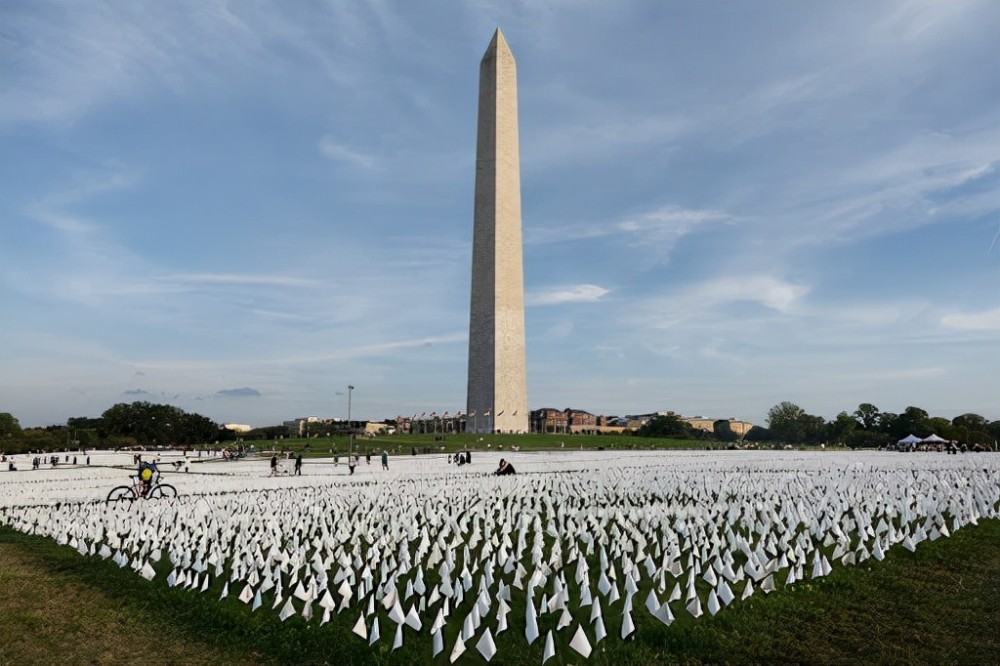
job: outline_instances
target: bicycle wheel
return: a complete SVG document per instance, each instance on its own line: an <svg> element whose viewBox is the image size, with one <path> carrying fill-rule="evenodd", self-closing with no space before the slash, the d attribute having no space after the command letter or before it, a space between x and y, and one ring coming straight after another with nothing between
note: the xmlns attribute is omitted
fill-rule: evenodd
<svg viewBox="0 0 1000 666"><path fill-rule="evenodd" d="M130 502L135 499L134 494L131 487L123 485L113 488L106 499L107 503Z"/></svg>
<svg viewBox="0 0 1000 666"><path fill-rule="evenodd" d="M178 493L175 487L169 484L159 484L150 491L149 498L152 499L167 499L176 498Z"/></svg>

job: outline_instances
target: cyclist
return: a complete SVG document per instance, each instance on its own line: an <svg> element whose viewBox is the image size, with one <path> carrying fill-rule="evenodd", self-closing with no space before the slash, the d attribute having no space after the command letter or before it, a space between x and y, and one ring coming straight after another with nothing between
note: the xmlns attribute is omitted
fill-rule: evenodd
<svg viewBox="0 0 1000 666"><path fill-rule="evenodd" d="M156 461L149 462L145 461L140 461L138 471L139 489L141 497L146 497L151 487L155 477L159 472Z"/></svg>

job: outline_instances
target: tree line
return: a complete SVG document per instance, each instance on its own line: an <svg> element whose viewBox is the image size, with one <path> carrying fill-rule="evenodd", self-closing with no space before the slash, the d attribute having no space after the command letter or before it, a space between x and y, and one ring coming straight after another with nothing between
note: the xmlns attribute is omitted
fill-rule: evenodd
<svg viewBox="0 0 1000 666"><path fill-rule="evenodd" d="M22 428L15 416L6 412L0 413L0 449L7 453L34 451L53 451L65 449L113 449L130 447L189 446L235 439L235 434L202 415L187 412L175 406L139 401L131 403L118 403L107 410L99 417L70 417L64 425L54 425L41 428Z"/></svg>
<svg viewBox="0 0 1000 666"><path fill-rule="evenodd" d="M973 413L967 413L950 420L942 417L931 417L928 412L918 407L909 406L900 414L882 411L872 403L862 403L851 413L842 410L834 419L827 421L821 416L811 415L794 403L783 401L768 411L767 426L753 426L741 439L750 442L777 442L795 444L842 444L853 448L886 446L911 434L923 438L932 434L970 446L977 443L991 448L1000 437L1000 420L990 422L983 416ZM727 442L738 441L740 435L733 431L728 420L715 421L713 431L709 432L695 428L673 412L649 420L634 433L638 436L684 439L710 439Z"/></svg>
<svg viewBox="0 0 1000 666"><path fill-rule="evenodd" d="M840 443L855 447L863 446L870 447L884 446L893 443L911 434L921 438L935 434L945 439L969 445L978 443L991 448L1000 437L1000 420L990 422L983 416L973 413L965 413L950 420L942 417L932 417L922 408L909 406L902 413L884 412L871 403L862 403L850 414L842 410L832 422L807 414L801 407L789 402L783 402L772 407L768 414L768 429L772 437L793 443L812 443L827 442Z"/></svg>
<svg viewBox="0 0 1000 666"><path fill-rule="evenodd" d="M69 448L96 449L167 445L185 446L236 441L237 434L199 414L189 413L174 406L141 402L115 404L98 418L72 417L63 425L23 429L11 413L0 412L0 451L11 453L31 451L54 451ZM923 438L932 434L972 446L977 443L991 448L1000 438L1000 420L991 422L976 413L966 413L952 419L931 416L921 408L909 406L902 413L884 412L871 403L862 403L851 413L842 410L832 421L810 414L794 403L784 401L768 411L767 426L754 426L742 436L743 441L800 444L840 444L856 448L885 446L911 434ZM728 420L715 421L712 433L695 428L672 411L649 420L635 432L635 436L732 442L740 439ZM243 440L269 440L287 436L288 432L284 426L269 426L238 435ZM333 432L307 432L306 436L331 436Z"/></svg>
<svg viewBox="0 0 1000 666"><path fill-rule="evenodd" d="M65 425L53 425L37 428L22 428L17 418L7 412L0 412L0 453L19 453L33 451L49 452L67 449L116 449L142 447L171 446L191 447L206 444L224 444L238 440L250 441L273 440L289 436L288 427L281 425L262 427L238 434L197 413L189 413L175 406L137 401L116 404L97 417L73 417L68 419ZM346 432L349 426L345 424L307 424L306 437L329 436Z"/></svg>

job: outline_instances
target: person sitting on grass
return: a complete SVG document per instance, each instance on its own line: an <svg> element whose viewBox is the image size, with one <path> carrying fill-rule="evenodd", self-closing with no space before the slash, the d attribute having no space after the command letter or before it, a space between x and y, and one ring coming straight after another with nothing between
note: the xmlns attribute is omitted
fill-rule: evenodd
<svg viewBox="0 0 1000 666"><path fill-rule="evenodd" d="M504 459L501 459L499 463L499 467L493 474L499 476L504 475L512 475L517 473L514 467Z"/></svg>

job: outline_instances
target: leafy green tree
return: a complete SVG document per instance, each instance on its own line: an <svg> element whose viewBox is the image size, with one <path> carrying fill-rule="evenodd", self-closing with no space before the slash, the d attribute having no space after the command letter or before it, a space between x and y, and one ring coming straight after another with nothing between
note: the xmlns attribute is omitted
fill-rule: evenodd
<svg viewBox="0 0 1000 666"><path fill-rule="evenodd" d="M995 447L999 439L1000 441L1000 420L989 422L986 431L988 435L986 443L988 444L991 438Z"/></svg>
<svg viewBox="0 0 1000 666"><path fill-rule="evenodd" d="M827 425L826 421L821 416L805 414L801 419L803 437L802 442L817 444L826 440Z"/></svg>
<svg viewBox="0 0 1000 666"><path fill-rule="evenodd" d="M88 429L95 430L101 427L103 423L102 418L78 417L72 417L67 420L67 427L73 429Z"/></svg>
<svg viewBox="0 0 1000 666"><path fill-rule="evenodd" d="M806 414L802 408L788 401L784 401L770 409L767 417L768 427L775 437L786 442L796 443L804 441L806 436L804 418Z"/></svg>
<svg viewBox="0 0 1000 666"><path fill-rule="evenodd" d="M992 446L995 437L990 434L991 424L982 416L972 413L967 413L954 418L951 422L951 433L950 438L964 443L971 444L977 443Z"/></svg>
<svg viewBox="0 0 1000 666"><path fill-rule="evenodd" d="M955 430L956 430L948 419L940 417L931 417L928 422L933 433L946 439L955 439Z"/></svg>
<svg viewBox="0 0 1000 666"><path fill-rule="evenodd" d="M904 411L893 423L890 428L890 434L897 438L902 438L910 434L923 438L933 433L928 414L925 410L912 406L908 406Z"/></svg>
<svg viewBox="0 0 1000 666"><path fill-rule="evenodd" d="M886 433L866 430L862 428L858 428L848 434L847 443L851 448L874 448L886 446L893 439Z"/></svg>
<svg viewBox="0 0 1000 666"><path fill-rule="evenodd" d="M20 439L23 433L22 429L17 418L8 412L0 413L0 438L6 439Z"/></svg>
<svg viewBox="0 0 1000 666"><path fill-rule="evenodd" d="M721 441L728 442L733 442L738 439L738 435L732 429L729 420L725 419L715 420L713 424L713 433L715 438Z"/></svg>
<svg viewBox="0 0 1000 666"><path fill-rule="evenodd" d="M60 451L66 448L67 442L62 434L42 428L30 428L23 431L23 446L26 450L47 452L56 451Z"/></svg>
<svg viewBox="0 0 1000 666"><path fill-rule="evenodd" d="M878 430L890 436L892 436L895 423L899 417L897 414L890 412L883 412L880 416L878 426Z"/></svg>
<svg viewBox="0 0 1000 666"><path fill-rule="evenodd" d="M956 427L962 427L974 430L987 430L988 422L983 416L972 413L967 413L954 418L951 422L952 425Z"/></svg>
<svg viewBox="0 0 1000 666"><path fill-rule="evenodd" d="M172 444L191 445L218 439L218 426L206 417L196 414L189 414L174 406L139 401L130 404L124 403L117 404L102 413L102 427L106 436L129 437L139 444L147 445L156 444Z"/></svg>
<svg viewBox="0 0 1000 666"><path fill-rule="evenodd" d="M828 439L833 442L842 443L847 443L851 435L860 424L856 418L850 415L845 411L842 411L837 415L836 419L828 424L827 433Z"/></svg>
<svg viewBox="0 0 1000 666"><path fill-rule="evenodd" d="M215 441L219 439L220 427L214 422L201 414L184 413L181 417L175 437L175 441L180 444L189 445Z"/></svg>
<svg viewBox="0 0 1000 666"><path fill-rule="evenodd" d="M878 429L881 415L879 409L874 405L870 403L861 403L853 415L863 429L873 431Z"/></svg>
<svg viewBox="0 0 1000 666"><path fill-rule="evenodd" d="M656 437L690 439L698 438L692 431L692 427L686 423L677 415L672 412L665 415L660 415L649 420L641 427L637 430L635 434L642 437Z"/></svg>
<svg viewBox="0 0 1000 666"><path fill-rule="evenodd" d="M774 441L775 438L773 434L769 429L754 425L744 436L744 440L750 442L765 442Z"/></svg>

